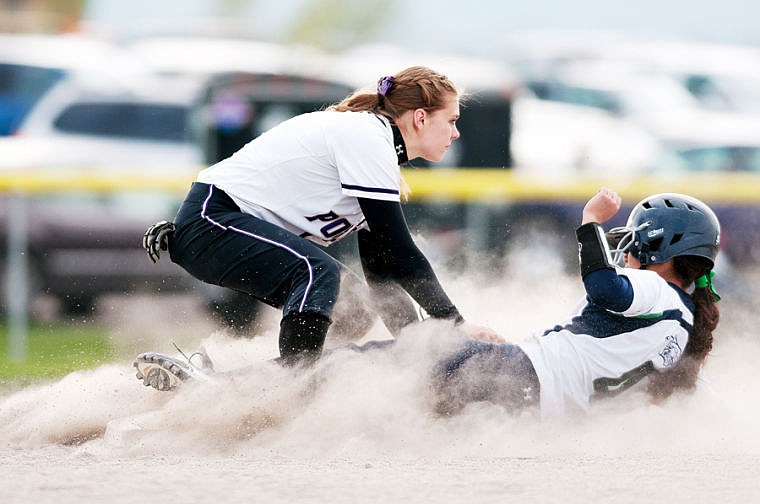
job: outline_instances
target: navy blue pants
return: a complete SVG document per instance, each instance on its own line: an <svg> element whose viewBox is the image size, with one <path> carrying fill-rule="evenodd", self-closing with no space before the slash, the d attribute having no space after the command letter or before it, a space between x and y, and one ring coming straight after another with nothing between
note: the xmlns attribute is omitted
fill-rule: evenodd
<svg viewBox="0 0 760 504"><path fill-rule="evenodd" d="M499 404L512 413L517 413L525 408L538 404L540 397L540 384L534 368L529 358L519 346L511 344L496 344L467 339L463 339L450 353L442 358L434 368L431 379L432 388L436 395L435 409L439 414L450 415L458 412L469 403L483 401ZM362 345L349 344L341 348L362 352L392 348L396 340L385 340L381 341L371 341Z"/></svg>
<svg viewBox="0 0 760 504"><path fill-rule="evenodd" d="M330 319L340 286L340 268L338 262L316 245L282 228L243 212L226 193L212 185L194 182L174 221L176 229L169 244L170 258L177 264L201 281L245 292L272 306L283 309L283 317L293 313L316 313Z"/></svg>
<svg viewBox="0 0 760 504"><path fill-rule="evenodd" d="M514 412L538 403L540 391L539 381L534 368L529 358L516 344L495 344L472 340L466 340L462 345L440 363L434 374L434 387L438 394L438 402L436 408L441 414L452 414L464 407L468 402L486 401L501 405Z"/></svg>

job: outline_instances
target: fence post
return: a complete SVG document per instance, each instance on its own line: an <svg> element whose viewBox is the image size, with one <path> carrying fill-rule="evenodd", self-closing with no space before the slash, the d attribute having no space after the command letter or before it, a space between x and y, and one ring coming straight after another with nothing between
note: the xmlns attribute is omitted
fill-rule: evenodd
<svg viewBox="0 0 760 504"><path fill-rule="evenodd" d="M28 311L29 307L28 256L27 258L28 232L27 207L26 195L13 192L9 193L7 221L8 231L7 257L5 279L5 292L7 303L7 310L9 338L9 357L11 361L21 362L25 360L27 356Z"/></svg>
<svg viewBox="0 0 760 504"><path fill-rule="evenodd" d="M481 266L477 261L481 254L488 250L489 227L491 214L491 210L488 204L475 201L470 201L465 204L465 231L466 241L468 245L466 248L466 258L467 266L477 268Z"/></svg>

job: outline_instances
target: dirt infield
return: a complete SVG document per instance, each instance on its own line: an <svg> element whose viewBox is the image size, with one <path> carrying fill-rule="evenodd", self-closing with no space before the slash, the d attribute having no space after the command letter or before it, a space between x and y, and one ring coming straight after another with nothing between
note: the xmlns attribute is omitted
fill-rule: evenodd
<svg viewBox="0 0 760 504"><path fill-rule="evenodd" d="M692 396L675 398L657 407L641 396L600 404L586 417L542 423L532 411L515 418L494 405L473 404L458 416L444 418L432 415L426 371L437 349L441 328L435 324L424 324L393 350L364 353L333 352L310 371L293 374L266 361L276 353L276 332L270 327L250 340L233 338L185 320L176 323L189 346L203 343L221 371L248 368L220 384L188 384L172 394L145 388L134 378L129 361L71 374L56 382L31 387L0 396L0 503L53 502L57 503L161 501L204 502L384 502L496 502L509 497L515 502L581 503L590 502L751 502L760 497L760 413L757 363L760 359L760 342L754 329L755 313L740 300L752 292L750 282L721 291L723 318L707 370L711 386ZM512 277L492 285L481 278L445 279L462 311L471 320L487 324L516 341L554 321L573 305L581 288L577 279L547 281ZM170 334L165 341L151 337L127 345L157 345L143 350L172 352ZM115 319L114 334L124 338L130 329ZM375 326L371 335L386 338L383 328Z"/></svg>

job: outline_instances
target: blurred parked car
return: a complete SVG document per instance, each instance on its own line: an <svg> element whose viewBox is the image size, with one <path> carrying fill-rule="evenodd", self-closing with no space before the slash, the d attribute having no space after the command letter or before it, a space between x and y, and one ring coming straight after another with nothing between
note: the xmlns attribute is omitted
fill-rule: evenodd
<svg viewBox="0 0 760 504"><path fill-rule="evenodd" d="M646 68L650 71L670 78L696 99L698 105L709 109L738 113L757 113L760 109L760 50L756 45L700 42L684 39L663 39L617 31L595 31L546 31L522 33L512 37L505 52L510 63L524 76L546 75L554 69L569 63L604 61L615 61L621 64Z"/></svg>
<svg viewBox="0 0 760 504"><path fill-rule="evenodd" d="M201 160L191 127L191 111L199 88L184 82L159 79L149 74L134 78L140 83L106 82L97 78L72 77L61 80L38 101L14 136L0 139L0 149L3 153L3 167L22 168L54 167L130 168L148 173L152 169L191 171L198 168Z"/></svg>
<svg viewBox="0 0 760 504"><path fill-rule="evenodd" d="M567 62L559 65L546 74L525 76L525 85L538 99L601 110L615 117L626 118L660 139L668 139L680 136L682 128L705 114L698 101L671 77L625 62L609 60Z"/></svg>
<svg viewBox="0 0 760 504"><path fill-rule="evenodd" d="M326 56L310 48L289 46L262 42L250 39L200 36L146 36L128 42L125 47L139 62L151 71L164 76L185 76L204 80L210 76L233 72L288 74L298 73L302 75L317 74L322 70Z"/></svg>
<svg viewBox="0 0 760 504"><path fill-rule="evenodd" d="M660 153L661 147L659 139L628 119L612 114L601 108L538 98L531 89L525 89L515 97L512 109L513 130L511 147L516 169L534 176L573 177L603 173L607 175L617 174L624 175L638 172L646 168Z"/></svg>
<svg viewBox="0 0 760 504"><path fill-rule="evenodd" d="M748 45L670 40L629 40L620 43L609 49L611 54L622 60L647 65L655 71L673 78L685 89L698 100L700 105L708 109L739 114L760 112L760 50L757 46Z"/></svg>
<svg viewBox="0 0 760 504"><path fill-rule="evenodd" d="M35 104L56 83L65 77L77 73L97 72L101 80L117 79L120 74L132 71L139 63L122 50L106 41L78 35L35 35L5 34L0 36L0 136L13 134Z"/></svg>
<svg viewBox="0 0 760 504"><path fill-rule="evenodd" d="M101 177L106 174L116 180L133 178L192 179L202 163L201 151L191 132L192 112L195 95L191 89L180 86L174 81L156 80L147 74L139 77L140 87L80 75L62 78L34 106L14 136L0 137L1 175L22 177L29 174L72 174L87 186L88 175ZM57 299L66 310L89 310L99 295L108 292L128 292L143 288L170 290L191 288L193 284L189 276L166 261L157 265L150 264L140 246L141 237L147 226L159 216L172 217L182 196L155 191L135 191L100 192L97 187L84 187L78 191L64 190L30 196L27 200L28 259L33 294L44 293ZM8 193L0 196L0 257L6 257L8 221Z"/></svg>
<svg viewBox="0 0 760 504"><path fill-rule="evenodd" d="M523 79L527 92L514 104L514 148L517 166L558 165L564 158L564 166L558 173L576 174L580 165L587 174L631 173L643 172L666 152L709 140L712 144L733 143L738 138L756 138L760 132L760 114L740 114L707 108L673 76L633 62L595 59L563 62Z"/></svg>

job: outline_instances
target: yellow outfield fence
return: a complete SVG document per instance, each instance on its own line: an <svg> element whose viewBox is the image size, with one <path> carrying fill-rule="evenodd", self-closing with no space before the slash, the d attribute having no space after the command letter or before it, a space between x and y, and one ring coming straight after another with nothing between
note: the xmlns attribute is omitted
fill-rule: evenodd
<svg viewBox="0 0 760 504"><path fill-rule="evenodd" d="M602 185L617 190L625 200L638 200L647 195L660 192L679 192L691 195L712 203L760 204L760 174L748 173L713 173L601 177L532 175L505 169L437 169L404 169L403 174L412 191L410 199L414 201L502 202L537 201L584 201ZM149 174L143 169L139 173L125 169L46 169L8 170L0 171L0 191L26 194L75 191L110 192L125 191L160 191L184 193L194 178L194 174L187 170L181 173L162 173L159 169Z"/></svg>
<svg viewBox="0 0 760 504"><path fill-rule="evenodd" d="M434 200L444 198L459 201L485 202L556 201L572 201L585 202L600 186L607 186L619 192L624 199L637 201L648 195L661 192L675 192L686 193L712 203L760 204L760 174L735 173L644 176L627 178L619 177L539 177L507 170L479 169L405 170L404 176L412 191L411 200Z"/></svg>

